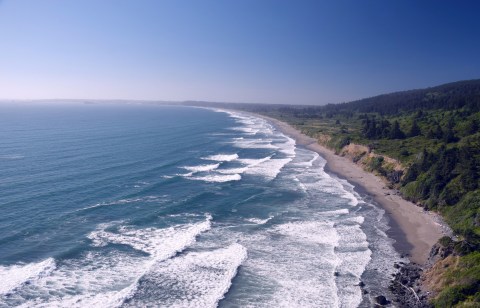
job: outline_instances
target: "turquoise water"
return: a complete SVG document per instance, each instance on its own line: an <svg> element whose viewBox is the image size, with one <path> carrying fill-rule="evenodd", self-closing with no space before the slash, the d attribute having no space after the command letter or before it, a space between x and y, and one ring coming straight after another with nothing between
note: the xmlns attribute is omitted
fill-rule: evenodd
<svg viewBox="0 0 480 308"><path fill-rule="evenodd" d="M370 306L370 295L385 292L393 262L399 258L385 232L388 227L382 210L365 201L349 183L323 172L325 161L315 153L300 147L264 120L249 115L197 108L141 105L75 104L44 104L38 105L0 105L0 307L24 306L55 307L233 307L341 307ZM370 292L364 296L358 284L361 278Z"/></svg>

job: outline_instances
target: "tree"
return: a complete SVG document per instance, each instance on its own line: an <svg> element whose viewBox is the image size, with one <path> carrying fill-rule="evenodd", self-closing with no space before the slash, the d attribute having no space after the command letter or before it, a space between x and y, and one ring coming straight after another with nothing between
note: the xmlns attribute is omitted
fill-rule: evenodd
<svg viewBox="0 0 480 308"><path fill-rule="evenodd" d="M475 119L471 119L467 124L467 128L466 130L468 134L473 134L477 132L479 128L479 125L477 120Z"/></svg>
<svg viewBox="0 0 480 308"><path fill-rule="evenodd" d="M470 144L467 144L458 149L458 156L459 160L457 168L461 177L459 178L463 188L467 191L471 191L479 188L480 181L480 175L478 165L478 158L476 154L479 149L475 148Z"/></svg>
<svg viewBox="0 0 480 308"><path fill-rule="evenodd" d="M415 119L412 121L412 125L409 132L409 137L413 137L417 136L421 134L421 130L417 123L417 122Z"/></svg>
<svg viewBox="0 0 480 308"><path fill-rule="evenodd" d="M443 137L443 138L446 144L447 143L455 142L459 139L455 136L455 134L453 130L454 129L448 128L446 132Z"/></svg>
<svg viewBox="0 0 480 308"><path fill-rule="evenodd" d="M444 134L442 128L441 129L440 125L437 125L435 130L434 135L436 139L442 139Z"/></svg>
<svg viewBox="0 0 480 308"><path fill-rule="evenodd" d="M384 138L388 138L390 134L390 130L391 124L388 120L383 119L380 123L380 129L379 127L380 132L379 133L379 137Z"/></svg>
<svg viewBox="0 0 480 308"><path fill-rule="evenodd" d="M393 125L392 129L390 133L390 139L403 139L405 138L405 134L400 128L399 124L397 120L396 119Z"/></svg>

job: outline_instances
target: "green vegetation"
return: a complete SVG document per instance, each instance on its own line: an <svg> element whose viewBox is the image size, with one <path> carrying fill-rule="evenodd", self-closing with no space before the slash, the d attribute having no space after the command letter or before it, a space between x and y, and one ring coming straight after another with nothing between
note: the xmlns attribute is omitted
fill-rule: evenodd
<svg viewBox="0 0 480 308"><path fill-rule="evenodd" d="M442 274L444 281L444 285L449 286L442 290L434 300L435 307L452 307L456 306L463 307L478 307L480 302L480 294L478 291L478 287L480 283L480 252L477 251L461 257L457 257L453 265L448 267Z"/></svg>

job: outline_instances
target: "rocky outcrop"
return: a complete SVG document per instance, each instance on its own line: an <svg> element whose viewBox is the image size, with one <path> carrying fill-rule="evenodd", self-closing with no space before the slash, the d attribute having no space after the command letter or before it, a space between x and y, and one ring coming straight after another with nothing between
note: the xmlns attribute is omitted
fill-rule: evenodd
<svg viewBox="0 0 480 308"><path fill-rule="evenodd" d="M389 289L394 295L393 301L396 306L401 307L432 307L428 301L427 293L422 290L420 277L421 277L423 270L420 266L414 263L409 263L407 264L402 264L399 270L392 281Z"/></svg>
<svg viewBox="0 0 480 308"><path fill-rule="evenodd" d="M429 302L432 297L439 291L434 287L437 283L436 272L437 268L444 268L455 260L451 258L456 254L454 250L454 243L450 237L443 237L438 243L433 246L430 252L429 257L425 265L421 266L414 263L402 264L395 264L395 268L400 268L391 283L390 289L394 296L394 302L399 307L433 307Z"/></svg>
<svg viewBox="0 0 480 308"><path fill-rule="evenodd" d="M432 267L434 264L444 259L453 254L454 254L454 243L453 241L449 241L448 243L438 243L433 246L431 250L426 264L425 267L428 268ZM441 240L442 241L446 242L443 237Z"/></svg>

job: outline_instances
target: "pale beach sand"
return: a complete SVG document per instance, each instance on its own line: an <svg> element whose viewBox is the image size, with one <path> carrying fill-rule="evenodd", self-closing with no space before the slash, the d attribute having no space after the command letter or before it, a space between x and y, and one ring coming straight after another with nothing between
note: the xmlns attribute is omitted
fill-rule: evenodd
<svg viewBox="0 0 480 308"><path fill-rule="evenodd" d="M305 135L285 122L280 121L276 119L255 114L264 118L271 122L275 127L287 135L295 139L298 144L318 153L327 160L326 171L333 173L340 177L345 179L352 183L360 193L364 193L371 197L377 204L383 208L390 219L390 228L388 235L396 241L395 247L401 254L408 254L411 261L420 264L425 264L432 246L443 236L449 233L449 229L438 214L425 211L411 202L405 200L400 196L394 190L388 189L382 179L364 170L347 158L336 155L329 149L318 144L316 140Z"/></svg>

